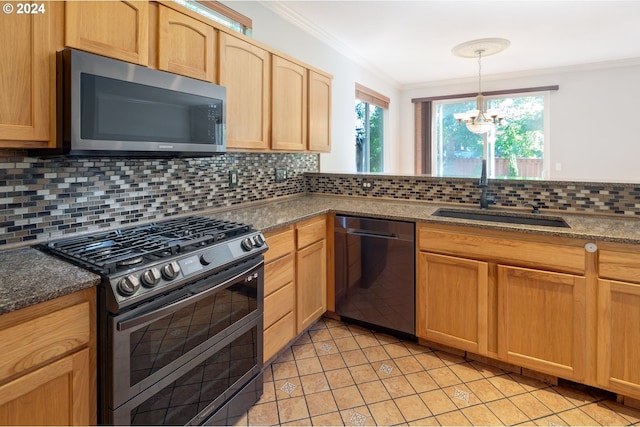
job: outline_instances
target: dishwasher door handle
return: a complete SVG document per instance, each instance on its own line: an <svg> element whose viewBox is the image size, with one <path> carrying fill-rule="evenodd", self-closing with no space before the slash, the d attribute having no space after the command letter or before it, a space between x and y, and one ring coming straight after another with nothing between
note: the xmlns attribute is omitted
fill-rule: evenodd
<svg viewBox="0 0 640 427"><path fill-rule="evenodd" d="M362 230L351 229L347 229L347 234L369 237L385 238L387 239L398 240L398 235L393 233L373 232Z"/></svg>

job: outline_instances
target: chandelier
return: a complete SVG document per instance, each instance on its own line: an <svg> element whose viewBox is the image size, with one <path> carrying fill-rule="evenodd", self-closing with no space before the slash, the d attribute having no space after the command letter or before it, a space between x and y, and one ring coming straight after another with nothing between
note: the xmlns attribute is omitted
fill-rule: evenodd
<svg viewBox="0 0 640 427"><path fill-rule="evenodd" d="M497 53L507 48L511 44L508 40L500 38L488 38L469 41L456 46L452 49L452 53L457 56L467 58L478 57L478 93L476 97L476 109L470 110L464 113L457 113L453 115L459 124L465 123L468 130L475 134L484 134L494 129L496 125L500 124L503 118L502 113L496 109L483 110L484 106L484 99L482 94L481 79L481 63L482 57Z"/></svg>

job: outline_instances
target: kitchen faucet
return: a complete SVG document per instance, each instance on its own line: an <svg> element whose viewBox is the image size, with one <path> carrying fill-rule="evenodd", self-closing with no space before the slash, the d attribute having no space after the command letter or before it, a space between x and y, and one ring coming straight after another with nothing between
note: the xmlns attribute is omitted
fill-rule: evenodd
<svg viewBox="0 0 640 427"><path fill-rule="evenodd" d="M480 209L488 209L490 204L496 204L495 200L487 198L487 194L488 180L487 175L486 160L482 159L482 170L479 185L481 188Z"/></svg>

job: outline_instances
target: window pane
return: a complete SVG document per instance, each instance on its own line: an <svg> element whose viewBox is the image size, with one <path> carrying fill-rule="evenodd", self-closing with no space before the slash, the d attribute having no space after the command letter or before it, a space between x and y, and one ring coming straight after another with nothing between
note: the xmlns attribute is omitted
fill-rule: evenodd
<svg viewBox="0 0 640 427"><path fill-rule="evenodd" d="M356 170L359 172L383 172L384 120L384 109L360 100L355 100L355 128L356 150Z"/></svg>

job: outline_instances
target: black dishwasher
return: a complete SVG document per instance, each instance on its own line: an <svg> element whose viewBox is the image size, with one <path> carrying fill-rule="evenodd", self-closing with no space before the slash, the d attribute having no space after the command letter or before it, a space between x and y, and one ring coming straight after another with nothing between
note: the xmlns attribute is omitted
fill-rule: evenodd
<svg viewBox="0 0 640 427"><path fill-rule="evenodd" d="M409 222L340 215L336 215L334 224L335 264L335 311L346 321L352 321L384 331L404 335L415 336L415 223Z"/></svg>

